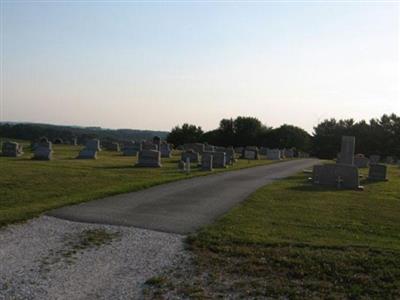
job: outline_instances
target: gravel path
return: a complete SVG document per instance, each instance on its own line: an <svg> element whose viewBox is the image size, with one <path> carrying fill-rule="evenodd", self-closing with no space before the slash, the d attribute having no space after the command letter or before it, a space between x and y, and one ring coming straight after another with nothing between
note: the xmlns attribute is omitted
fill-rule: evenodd
<svg viewBox="0 0 400 300"><path fill-rule="evenodd" d="M47 216L43 216L23 224L9 226L4 229L0 230L0 299L135 299L140 298L143 285L146 280L161 273L167 268L178 262L186 255L183 248L183 235L164 233L141 229L109 225L102 225L72 222Z"/></svg>

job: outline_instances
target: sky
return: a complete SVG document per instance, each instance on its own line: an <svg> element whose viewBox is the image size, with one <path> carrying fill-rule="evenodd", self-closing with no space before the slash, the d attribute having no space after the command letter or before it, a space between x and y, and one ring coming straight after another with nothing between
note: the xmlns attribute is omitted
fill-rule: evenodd
<svg viewBox="0 0 400 300"><path fill-rule="evenodd" d="M17 121L116 128L167 130L186 122L200 126L205 130L217 128L221 119L242 116L256 117L264 124L275 127L285 124L300 126L310 132L317 123L327 118L352 118L356 120L376 118L385 113L400 113L400 2L288 1L278 2L256 1L156 1L150 2L128 1L1 1L1 86L0 121Z"/></svg>

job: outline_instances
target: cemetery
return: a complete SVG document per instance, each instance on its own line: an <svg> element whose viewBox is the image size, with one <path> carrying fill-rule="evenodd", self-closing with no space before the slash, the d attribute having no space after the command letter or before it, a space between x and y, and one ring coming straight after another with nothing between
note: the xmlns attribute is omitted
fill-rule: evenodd
<svg viewBox="0 0 400 300"><path fill-rule="evenodd" d="M400 299L400 71L399 38L400 0L193 0L104 0L0 0L1 35L0 90L0 300L126 300L214 300L279 300L373 300Z"/></svg>
<svg viewBox="0 0 400 300"><path fill-rule="evenodd" d="M171 293L177 298L183 296L178 292L181 286L196 284L211 296L216 290L228 292L224 283L218 279L210 286L204 279L204 273L213 273L215 269L210 269L210 257L218 258L215 267L223 273L228 282L240 272L244 277L238 281L244 287L237 290L239 294L249 288L247 278L252 280L252 292L256 293L263 289L262 280L246 270L262 263L268 268L261 271L262 277L272 281L274 274L279 273L281 282L274 285L271 291L280 296L288 284L292 284L288 272L311 271L318 262L317 247L327 244L339 248L353 242L356 234L361 251L351 252L352 257L339 264L342 250L336 250L328 255L323 249L323 259L342 272L346 270L351 278L355 278L354 267L362 256L367 254L362 246L368 244L371 248L387 246L386 240L374 240L371 247L371 233L367 231L360 235L356 225L368 215L371 230L383 225L379 233L390 240L391 230L400 230L396 212L399 207L400 168L394 164L396 158L382 159L356 152L356 139L352 136L343 136L337 147L340 152L337 159L314 164L311 177L308 172L301 172L287 179L279 180L256 191L242 204L235 207L215 223L200 232L190 240L192 252L196 260L196 272L173 268L161 274L165 284L154 286L150 284L145 287L146 293ZM0 199L10 199L12 205L1 202L0 226L29 219L52 209L118 194L137 191L175 181L213 174L217 175L255 167L266 167L304 160L310 154L290 148L274 148L250 146L236 148L194 143L178 147L159 139L121 142L121 153L112 145L97 139L87 140L84 147L64 144L53 144L43 137L30 149L28 141L2 142L1 167L6 170L0 175L0 179L6 186L17 182L24 183L24 188L12 189L0 189ZM363 286L363 291L368 293L368 287L375 289L384 280L378 272L371 271L366 275L369 284ZM317 280L319 287L329 283L323 278L340 276L323 267L320 272L322 277L307 276L305 282ZM377 259L383 260L392 259L392 263L381 266L395 277L398 271L391 267L400 261L383 251ZM292 261L292 271L284 264L274 265L270 260L259 261L265 254L277 261L288 259ZM243 259L235 259L236 271L229 270L232 252ZM348 232L345 236L335 227L334 222L339 222ZM307 240L307 247L297 248L296 240ZM309 288L302 292L320 294L322 290ZM372 262L362 261L363 268L371 268ZM231 246L238 240L243 244L238 248ZM363 211L355 214L350 213L361 206ZM283 240L292 245L289 251L284 245ZM312 225L313 219L321 225L316 227ZM294 224L293 229L286 227L288 223ZM208 191L199 191L197 197ZM15 168L17 161L22 168ZM272 250L272 244L280 254ZM157 222L150 222L157 228ZM336 290L340 295L344 290Z"/></svg>

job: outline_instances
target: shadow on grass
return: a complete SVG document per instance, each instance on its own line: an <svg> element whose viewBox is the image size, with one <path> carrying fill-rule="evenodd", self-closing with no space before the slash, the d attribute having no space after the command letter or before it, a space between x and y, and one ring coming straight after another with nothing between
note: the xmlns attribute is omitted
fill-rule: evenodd
<svg viewBox="0 0 400 300"><path fill-rule="evenodd" d="M300 185L292 186L294 187L289 187L288 190L296 191L309 192L332 192L346 190L344 189L339 189L334 187L328 186L317 185L310 182L307 182Z"/></svg>
<svg viewBox="0 0 400 300"><path fill-rule="evenodd" d="M95 166L92 168L99 169L106 169L110 170L127 169L143 168L145 167L138 167L132 164L132 165L115 166Z"/></svg>

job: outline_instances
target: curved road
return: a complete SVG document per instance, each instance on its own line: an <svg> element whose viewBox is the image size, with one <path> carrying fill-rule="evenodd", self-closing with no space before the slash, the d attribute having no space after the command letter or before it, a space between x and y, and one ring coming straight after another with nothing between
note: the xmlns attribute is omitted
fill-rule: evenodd
<svg viewBox="0 0 400 300"><path fill-rule="evenodd" d="M318 163L318 159L300 159L263 166L199 177L156 186L145 190L114 196L53 210L47 213L48 215L73 221L128 226L173 233L185 234L193 232L199 228L210 223L238 203L244 200L254 191L264 185L278 179L286 177Z"/></svg>

